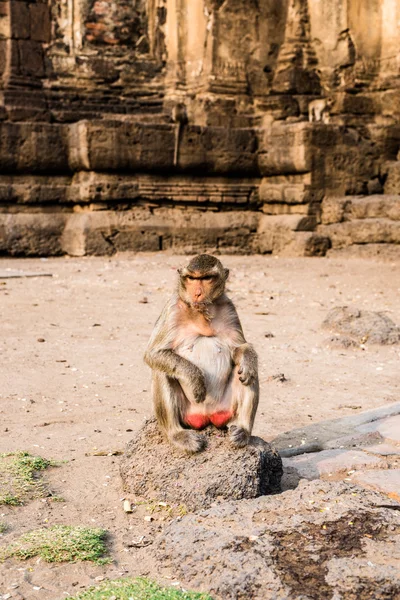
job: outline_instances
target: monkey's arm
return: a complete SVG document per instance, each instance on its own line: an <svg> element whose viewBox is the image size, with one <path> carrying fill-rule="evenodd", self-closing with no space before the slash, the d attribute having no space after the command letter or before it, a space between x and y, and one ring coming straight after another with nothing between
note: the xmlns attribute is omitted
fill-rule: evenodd
<svg viewBox="0 0 400 600"><path fill-rule="evenodd" d="M239 380L245 385L250 385L258 376L258 359L257 354L253 346L246 342L241 324L235 308L232 302L229 301L227 305L228 312L227 317L227 323L231 332L231 338L234 346L232 356L233 363L238 367Z"/></svg>
<svg viewBox="0 0 400 600"><path fill-rule="evenodd" d="M198 403L205 401L206 391L204 376L198 367L186 359L178 355L173 349L174 336L176 333L176 327L174 324L174 306L171 301L165 307L156 324L143 359L149 367L166 373L170 377L176 379L188 389L192 391L193 400Z"/></svg>

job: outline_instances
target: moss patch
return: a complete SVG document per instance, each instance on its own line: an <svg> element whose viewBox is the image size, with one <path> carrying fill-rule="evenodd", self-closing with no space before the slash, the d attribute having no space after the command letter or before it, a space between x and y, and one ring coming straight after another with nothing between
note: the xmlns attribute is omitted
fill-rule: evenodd
<svg viewBox="0 0 400 600"><path fill-rule="evenodd" d="M37 456L33 456L26 452L0 454L0 505L18 506L36 498L45 497L50 495L49 491L45 484L40 477L40 472L51 466L56 466L56 463Z"/></svg>
<svg viewBox="0 0 400 600"><path fill-rule="evenodd" d="M67 598L66 600L213 600L210 596L202 593L181 591L171 587L165 588L147 579L141 578L133 579L127 578L105 582L101 585L97 587L92 587L87 590L80 593L76 596Z"/></svg>
<svg viewBox="0 0 400 600"><path fill-rule="evenodd" d="M110 563L110 558L106 557L107 549L105 543L106 531L101 529L56 525L51 527L32 531L22 536L6 548L0 548L0 561L13 557L21 560L25 560L36 556L48 562L66 562L91 561L100 564Z"/></svg>

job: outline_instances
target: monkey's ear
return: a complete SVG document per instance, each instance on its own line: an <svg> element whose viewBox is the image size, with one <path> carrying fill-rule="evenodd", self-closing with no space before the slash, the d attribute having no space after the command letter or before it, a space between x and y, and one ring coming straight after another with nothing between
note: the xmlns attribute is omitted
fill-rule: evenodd
<svg viewBox="0 0 400 600"><path fill-rule="evenodd" d="M177 271L180 277L186 277L188 275L188 271L186 267L182 267L182 268L177 269Z"/></svg>
<svg viewBox="0 0 400 600"><path fill-rule="evenodd" d="M225 280L227 280L229 275L229 270L230 269L224 268L225 278Z"/></svg>

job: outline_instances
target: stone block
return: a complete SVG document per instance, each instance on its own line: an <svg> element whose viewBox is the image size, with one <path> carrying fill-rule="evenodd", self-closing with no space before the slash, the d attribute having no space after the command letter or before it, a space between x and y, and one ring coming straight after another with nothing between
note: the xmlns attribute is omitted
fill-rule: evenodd
<svg viewBox="0 0 400 600"><path fill-rule="evenodd" d="M8 66L7 62L8 50L8 41L3 39L0 39L0 76L2 76L5 72Z"/></svg>
<svg viewBox="0 0 400 600"><path fill-rule="evenodd" d="M4 254L6 253L12 256L52 256L59 255L63 253L60 242L61 236L65 225L66 217L63 213L47 214L40 213L32 214L23 213L15 214L0 213L0 231L2 234L0 237L0 252Z"/></svg>
<svg viewBox="0 0 400 600"><path fill-rule="evenodd" d="M328 238L323 237L311 232L295 231L290 242L280 248L279 252L280 256L289 257L297 257L302 256L306 257L317 256L325 256L330 247L330 242Z"/></svg>
<svg viewBox="0 0 400 600"><path fill-rule="evenodd" d="M364 452L357 450L352 451L337 449L333 449L310 454L305 454L290 458L283 458L284 467L294 469L299 476L306 479L311 480L319 478L326 478L331 475L340 474L346 474L348 471L365 468L375 468L380 466L385 467L386 464L384 460L377 456L371 456Z"/></svg>
<svg viewBox="0 0 400 600"><path fill-rule="evenodd" d="M298 256L311 255L305 253L305 249L308 242L308 235L306 240L303 235L299 240L297 232L312 231L315 226L315 217L308 215L295 214L275 215L270 215L264 214L260 217L257 232L256 244L257 252L264 253L284 254L288 256Z"/></svg>
<svg viewBox="0 0 400 600"><path fill-rule="evenodd" d="M175 127L167 125L148 125L140 123L129 123L121 121L81 121L70 126L69 143L69 162L72 169L78 171L82 170L105 171L149 171L164 172L170 170L173 164L175 139Z"/></svg>
<svg viewBox="0 0 400 600"><path fill-rule="evenodd" d="M29 4L30 20L30 38L38 42L49 43L51 38L50 7L45 3L37 3L33 4Z"/></svg>
<svg viewBox="0 0 400 600"><path fill-rule="evenodd" d="M346 206L349 201L346 197L325 197L322 203L321 222L323 224L329 224L338 223L343 221L345 213Z"/></svg>
<svg viewBox="0 0 400 600"><path fill-rule="evenodd" d="M337 224L324 225L318 226L318 232L322 235L330 238L332 243L332 248L340 248L355 244L387 243L400 244L400 225L398 222L382 218L380 219L357 219Z"/></svg>
<svg viewBox="0 0 400 600"><path fill-rule="evenodd" d="M137 177L133 175L100 174L95 172L81 171L74 175L69 193L69 202L115 202L119 201L130 202L137 200L139 196L139 183Z"/></svg>
<svg viewBox="0 0 400 600"><path fill-rule="evenodd" d="M306 123L296 123L288 124L277 121L269 127L258 130L259 144L259 153L258 160L260 172L263 176L301 173L305 173L311 170L312 166L312 154L311 150L312 134L312 124Z"/></svg>
<svg viewBox="0 0 400 600"><path fill-rule="evenodd" d="M386 181L384 186L385 194L395 194L400 195L400 161L397 161L390 164L388 168L388 173Z"/></svg>
<svg viewBox="0 0 400 600"><path fill-rule="evenodd" d="M400 195L380 195L375 195L360 197L349 197L346 206L346 218L350 219L382 218L385 218L397 221L400 221Z"/></svg>
<svg viewBox="0 0 400 600"><path fill-rule="evenodd" d="M0 126L0 172L8 174L13 173L56 173L61 174L69 171L68 162L67 146L65 136L65 127L63 126L40 123L14 123L2 122Z"/></svg>
<svg viewBox="0 0 400 600"><path fill-rule="evenodd" d="M207 448L201 453L190 456L174 448L164 439L155 420L148 420L128 445L120 467L124 491L137 497L152 498L172 504L183 505L190 511L207 508L217 501L251 498L279 491L282 472L282 462L278 454L267 442L257 437L252 437L248 446L239 450L230 446L227 432L210 426L202 432L207 441Z"/></svg>
<svg viewBox="0 0 400 600"><path fill-rule="evenodd" d="M389 470L384 470L355 473L353 479L353 481L364 487L375 490L384 494L400 503L400 469L387 469Z"/></svg>
<svg viewBox="0 0 400 600"><path fill-rule="evenodd" d="M21 1L11 0L9 4L10 8L10 33L12 38L19 39L28 39L30 36L30 20L29 3Z"/></svg>
<svg viewBox="0 0 400 600"><path fill-rule="evenodd" d="M87 254L106 255L121 251L155 251L169 249L181 252L213 251L220 245L227 252L248 252L251 248L257 221L257 214L249 211L231 211L227 213L207 212L190 209L179 211L175 208L157 207L153 205L151 210L144 206L134 206L129 210L118 211L108 210L87 211L67 215L66 226L62 236L61 245L64 253L80 256Z"/></svg>
<svg viewBox="0 0 400 600"><path fill-rule="evenodd" d="M7 17L10 13L10 4L9 0L1 0L0 3L0 18Z"/></svg>
<svg viewBox="0 0 400 600"><path fill-rule="evenodd" d="M18 46L20 69L21 74L26 76L42 78L45 73L44 64L44 58L42 46L39 42L31 40L18 40Z"/></svg>
<svg viewBox="0 0 400 600"><path fill-rule="evenodd" d="M189 126L184 128L179 149L178 166L180 170L213 174L228 174L233 172L237 175L245 174L250 177L258 175L257 154L257 140L254 131L250 129L231 129L224 127L207 127Z"/></svg>

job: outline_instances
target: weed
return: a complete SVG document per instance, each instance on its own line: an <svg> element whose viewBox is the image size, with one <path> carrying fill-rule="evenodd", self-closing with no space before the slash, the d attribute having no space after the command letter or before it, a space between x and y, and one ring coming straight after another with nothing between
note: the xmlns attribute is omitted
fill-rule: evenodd
<svg viewBox="0 0 400 600"><path fill-rule="evenodd" d="M0 522L0 535L4 533L8 530L8 527L6 523L1 521Z"/></svg>
<svg viewBox="0 0 400 600"><path fill-rule="evenodd" d="M0 505L18 506L29 500L42 497L48 496L49 492L43 482L39 477L38 473L51 466L55 466L57 464L41 457L33 456L26 452L18 452L14 453L0 454Z"/></svg>
<svg viewBox="0 0 400 600"><path fill-rule="evenodd" d="M213 600L210 596L202 593L181 591L171 587L166 588L160 586L154 582L144 578L138 578L136 579L128 578L108 581L97 587L92 587L78 594L77 596L68 598L65 600Z"/></svg>
<svg viewBox="0 0 400 600"><path fill-rule="evenodd" d="M37 556L48 562L65 562L92 561L98 564L108 564L111 560L104 556L107 551L104 540L107 532L101 529L56 525L51 527L32 531L22 536L8 547L0 548L0 561L13 557L22 560Z"/></svg>

